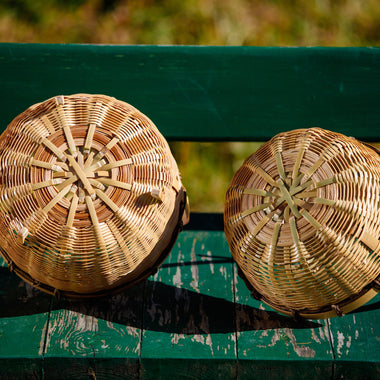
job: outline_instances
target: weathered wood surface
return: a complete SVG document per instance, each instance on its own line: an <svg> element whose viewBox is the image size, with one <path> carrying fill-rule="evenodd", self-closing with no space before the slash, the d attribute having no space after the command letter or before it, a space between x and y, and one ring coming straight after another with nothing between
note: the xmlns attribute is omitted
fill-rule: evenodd
<svg viewBox="0 0 380 380"><path fill-rule="evenodd" d="M379 136L379 114L378 99L380 83L380 48L293 48L177 46L134 46L27 44L0 44L0 97L3 105L0 110L1 130L17 115L33 104L57 95L67 95L81 92L106 94L130 103L149 116L169 140L266 140L278 133L286 130L316 126L364 139L376 140Z"/></svg>
<svg viewBox="0 0 380 380"><path fill-rule="evenodd" d="M76 301L58 300L33 289L7 270L3 261L0 268L0 378L95 379L122 378L161 379L174 377L191 378L250 379L254 377L277 379L364 378L373 379L380 375L380 328L377 322L380 315L380 300L379 296L353 314L329 320L296 322L275 312L264 304L251 298L232 261L223 231L195 230L192 224L189 229L181 233L171 253L156 274L143 283L121 294L109 298L89 301Z"/></svg>
<svg viewBox="0 0 380 380"><path fill-rule="evenodd" d="M222 379L235 378L236 372L235 366L226 364L236 358L236 333L234 323L234 287L231 257L222 231L188 231L180 236L171 254L147 287L146 310L144 321L144 333L142 339L142 357L143 379L163 378L178 376L195 376L195 378L216 378L219 373ZM167 367L159 364L164 356L172 359ZM191 359L191 366L182 359Z"/></svg>
<svg viewBox="0 0 380 380"><path fill-rule="evenodd" d="M358 309L353 313L342 318L336 318L329 320L329 326L331 333L331 340L334 351L336 367L335 374L337 378L357 378L380 379L380 329L379 325L380 315L380 294L379 294L365 305Z"/></svg>

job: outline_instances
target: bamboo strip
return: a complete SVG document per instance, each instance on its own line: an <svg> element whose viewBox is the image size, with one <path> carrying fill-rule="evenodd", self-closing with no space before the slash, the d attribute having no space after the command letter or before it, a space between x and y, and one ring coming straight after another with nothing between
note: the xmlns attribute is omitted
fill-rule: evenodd
<svg viewBox="0 0 380 380"><path fill-rule="evenodd" d="M66 225L69 229L70 228L73 226L75 215L77 208L79 200L78 196L74 192L72 199L70 207L69 214L67 218Z"/></svg>
<svg viewBox="0 0 380 380"><path fill-rule="evenodd" d="M53 178L68 178L72 176L73 174L70 172L58 171L60 172L54 172L53 174Z"/></svg>
<svg viewBox="0 0 380 380"><path fill-rule="evenodd" d="M66 113L64 111L63 106L65 103L65 101L63 96L57 96L56 99L57 109L59 116L58 120L59 120L63 128L64 133L70 150L73 157L76 157L77 153L76 145L75 144L71 131L70 127L67 123L66 117Z"/></svg>
<svg viewBox="0 0 380 380"><path fill-rule="evenodd" d="M95 179L91 178L88 179L91 185L95 188L95 193L97 188L98 189L99 189L103 191L107 188L101 183L101 182Z"/></svg>
<svg viewBox="0 0 380 380"><path fill-rule="evenodd" d="M58 147L57 147L49 140L45 138L43 138L41 142L57 156L60 160L64 162L66 159L64 152L60 151Z"/></svg>
<svg viewBox="0 0 380 380"><path fill-rule="evenodd" d="M76 174L76 176L80 179L83 184L84 187L89 194L91 196L95 194L95 192L90 183L84 171L80 166L75 160L73 156L68 156L67 158L71 167L73 168Z"/></svg>
<svg viewBox="0 0 380 380"><path fill-rule="evenodd" d="M287 176L286 175L284 168L282 159L281 152L276 152L275 156L278 170L281 180L286 181Z"/></svg>
<svg viewBox="0 0 380 380"><path fill-rule="evenodd" d="M58 179L52 179L41 182L32 184L31 187L33 191L40 189L44 187L52 186L56 185L60 183Z"/></svg>
<svg viewBox="0 0 380 380"><path fill-rule="evenodd" d="M116 137L114 137L104 148L95 155L94 160L95 162L100 160L104 157L105 153L113 148L119 141L120 140Z"/></svg>
<svg viewBox="0 0 380 380"><path fill-rule="evenodd" d="M243 194L258 195L258 196L267 197L278 197L278 195L277 195L272 192L259 189L244 188L243 190Z"/></svg>
<svg viewBox="0 0 380 380"><path fill-rule="evenodd" d="M336 178L334 177L330 177L332 178L328 178L324 180L318 182L315 186L316 188L320 188L337 182Z"/></svg>
<svg viewBox="0 0 380 380"><path fill-rule="evenodd" d="M94 167L94 171L107 171L117 167L128 165L132 164L132 159L128 158L123 160L122 160L111 163L105 164L99 167L95 168Z"/></svg>
<svg viewBox="0 0 380 380"><path fill-rule="evenodd" d="M119 211L119 207L100 189L97 189L95 190L97 195L111 210L115 213Z"/></svg>
<svg viewBox="0 0 380 380"><path fill-rule="evenodd" d="M43 207L43 211L47 213L68 193L71 187L70 185L65 187L47 204L47 205Z"/></svg>
<svg viewBox="0 0 380 380"><path fill-rule="evenodd" d="M314 190L310 191L304 191L295 194L295 197L300 198L313 198L317 197L317 190Z"/></svg>
<svg viewBox="0 0 380 380"><path fill-rule="evenodd" d="M303 144L301 144L298 150L297 157L295 161L293 166L292 177L291 177L294 182L300 174L299 171L303 157L305 150L305 145Z"/></svg>
<svg viewBox="0 0 380 380"><path fill-rule="evenodd" d="M122 234L115 223L112 219L108 219L107 224L121 249L124 254L124 258L123 262L129 270L132 270L135 265L131 253L126 244L126 242Z"/></svg>
<svg viewBox="0 0 380 380"><path fill-rule="evenodd" d="M100 177L102 178L97 178L97 181L105 185L110 186L118 187L127 190L131 191L132 186L131 184L122 182L117 180L114 180L110 178L106 178Z"/></svg>
<svg viewBox="0 0 380 380"><path fill-rule="evenodd" d="M88 195L85 196L85 201L89 212L92 223L99 247L100 250L102 251L106 250L106 245L102 234L99 227L99 223L96 210L95 209L92 198Z"/></svg>
<svg viewBox="0 0 380 380"><path fill-rule="evenodd" d="M31 165L41 167L50 170L62 172L63 170L62 166L58 165L43 161L32 159L31 164Z"/></svg>
<svg viewBox="0 0 380 380"><path fill-rule="evenodd" d="M153 188L150 193L152 197L159 201L160 202L164 201L163 200L163 193L160 189L154 188Z"/></svg>
<svg viewBox="0 0 380 380"><path fill-rule="evenodd" d="M323 227L322 226L318 221L313 218L307 210L303 209L300 213L312 226L318 230L319 230Z"/></svg>
<svg viewBox="0 0 380 380"><path fill-rule="evenodd" d="M78 195L79 203L82 204L85 202L85 193L83 188L82 187L78 187Z"/></svg>
<svg viewBox="0 0 380 380"><path fill-rule="evenodd" d="M363 231L363 232L360 239L365 245L369 247L372 251L377 252L380 250L380 242L379 237L376 237L366 231Z"/></svg>
<svg viewBox="0 0 380 380"><path fill-rule="evenodd" d="M273 216L274 214L274 212L273 212L269 214L268 215L263 217L256 226L251 232L251 236L254 237L257 235L268 222Z"/></svg>
<svg viewBox="0 0 380 380"><path fill-rule="evenodd" d="M321 166L324 162L326 160L322 157L321 157L306 171L305 176L306 178L310 178Z"/></svg>
<svg viewBox="0 0 380 380"><path fill-rule="evenodd" d="M312 185L312 181L308 180L310 181L308 181L301 185L297 185L297 186L292 185L289 190L290 195L294 195L306 189L310 186Z"/></svg>
<svg viewBox="0 0 380 380"><path fill-rule="evenodd" d="M46 114L40 116L40 119L43 124L48 130L50 134L54 134L55 132L54 126L53 125L50 121Z"/></svg>
<svg viewBox="0 0 380 380"><path fill-rule="evenodd" d="M267 209L271 207L272 205L273 204L269 202L267 203L259 204L241 213L241 218L243 218L253 213L255 213L261 210Z"/></svg>
<svg viewBox="0 0 380 380"><path fill-rule="evenodd" d="M92 153L91 151L87 157L86 161L85 162L84 169L87 173L87 169L92 165L93 161L93 159L95 154L92 150Z"/></svg>
<svg viewBox="0 0 380 380"><path fill-rule="evenodd" d="M68 186L71 185L78 180L78 177L76 175L72 175L63 182L58 184L57 187L57 188L59 191Z"/></svg>
<svg viewBox="0 0 380 380"><path fill-rule="evenodd" d="M85 142L84 147L84 151L85 155L88 155L90 153L91 145L92 147L93 138L95 131L96 125L92 123L90 123Z"/></svg>
<svg viewBox="0 0 380 380"><path fill-rule="evenodd" d="M298 216L299 218L300 214L290 193L287 189L284 184L280 179L278 182L279 186L284 198L288 205L290 209L297 218Z"/></svg>
<svg viewBox="0 0 380 380"><path fill-rule="evenodd" d="M276 247L277 245L278 240L280 231L282 225L281 222L276 222L275 226L273 230L273 233L271 243L272 247Z"/></svg>

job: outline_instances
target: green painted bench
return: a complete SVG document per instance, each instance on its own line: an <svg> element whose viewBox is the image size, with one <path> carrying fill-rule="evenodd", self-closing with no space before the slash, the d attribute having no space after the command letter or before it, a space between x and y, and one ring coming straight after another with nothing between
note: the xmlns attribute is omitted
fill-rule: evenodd
<svg viewBox="0 0 380 380"><path fill-rule="evenodd" d="M155 275L132 289L111 298L77 303L56 299L34 289L9 272L4 262L0 261L0 378L83 379L142 378L250 379L254 378L297 379L380 378L380 295L352 314L328 320L296 322L275 312L265 305L251 298L233 263L224 234L222 214L192 214L190 223L180 235L170 255ZM31 105L56 95L84 92L106 94L131 103L151 118L168 140L209 141L265 141L280 131L315 126L336 131L368 141L380 141L380 48L295 48L111 46L0 44L0 110L2 131L16 115Z"/></svg>

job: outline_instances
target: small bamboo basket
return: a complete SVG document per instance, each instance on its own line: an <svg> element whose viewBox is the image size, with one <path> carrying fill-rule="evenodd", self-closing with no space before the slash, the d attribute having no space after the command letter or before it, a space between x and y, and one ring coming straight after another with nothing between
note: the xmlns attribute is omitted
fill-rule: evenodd
<svg viewBox="0 0 380 380"><path fill-rule="evenodd" d="M327 318L347 313L357 308L376 295L380 284L380 153L373 148L344 135L317 128L312 128L281 133L259 148L257 152L249 157L235 174L226 195L224 218L226 236L233 256L238 265L241 276L254 296L284 314L309 318Z"/></svg>
<svg viewBox="0 0 380 380"><path fill-rule="evenodd" d="M188 203L177 166L166 141L152 122L131 105L104 95L77 94L69 96L58 96L32 106L13 120L0 138L0 250L10 269L26 281L46 292L71 298L100 296L116 292L133 285L153 273L168 254L188 216Z"/></svg>

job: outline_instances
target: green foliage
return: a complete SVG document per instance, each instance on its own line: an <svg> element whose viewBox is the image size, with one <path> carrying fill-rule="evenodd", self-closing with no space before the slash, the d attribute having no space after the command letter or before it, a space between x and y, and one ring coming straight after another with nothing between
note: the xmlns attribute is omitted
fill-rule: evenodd
<svg viewBox="0 0 380 380"><path fill-rule="evenodd" d="M97 0L3 0L0 4L0 41L17 42L48 42L143 44L194 44L217 45L288 45L307 46L312 45L335 46L362 45L378 45L380 30L380 3L376 0L269 0L265 1L257 0Z"/></svg>
<svg viewBox="0 0 380 380"><path fill-rule="evenodd" d="M175 142L170 144L173 153L176 158L185 185L191 202L191 210L196 211L209 212L222 211L223 207L225 193L234 173L242 164L245 159L255 151L263 143L244 143L240 142L224 143Z"/></svg>
<svg viewBox="0 0 380 380"><path fill-rule="evenodd" d="M82 43L129 44L244 45L287 46L309 46L313 45L334 46L369 46L378 45L380 33L380 2L375 0L181 0L4 0L0 4L0 42ZM258 145L254 143L198 143L178 142L171 145L190 196L192 209L199 211L222 211L225 192L235 171L250 154L254 152Z"/></svg>

